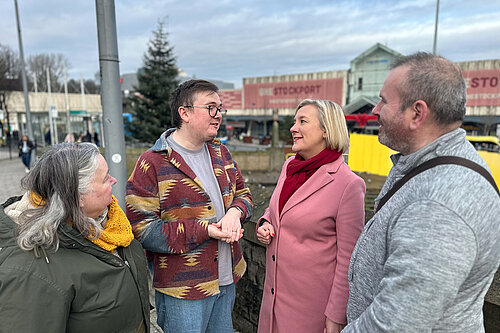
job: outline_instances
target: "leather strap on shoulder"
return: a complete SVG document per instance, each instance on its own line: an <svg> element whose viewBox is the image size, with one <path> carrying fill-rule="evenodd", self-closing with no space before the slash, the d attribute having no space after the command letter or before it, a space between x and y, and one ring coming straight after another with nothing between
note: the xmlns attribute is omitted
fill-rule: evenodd
<svg viewBox="0 0 500 333"><path fill-rule="evenodd" d="M394 185L381 199L375 211L375 213L380 210L385 203L407 182L412 178L421 173L425 171L438 165L447 164L453 164L460 165L466 167L475 171L484 177L494 188L499 196L500 196L499 190L491 174L484 168L478 164L474 162L464 158L456 156L440 156L427 161L421 164L409 172L402 178L394 184Z"/></svg>

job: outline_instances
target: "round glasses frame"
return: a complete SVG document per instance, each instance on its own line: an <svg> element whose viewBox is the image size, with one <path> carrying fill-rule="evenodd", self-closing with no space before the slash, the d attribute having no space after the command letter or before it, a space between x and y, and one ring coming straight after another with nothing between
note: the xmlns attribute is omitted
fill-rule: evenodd
<svg viewBox="0 0 500 333"><path fill-rule="evenodd" d="M183 105L183 107L190 108L198 107L201 108L207 109L209 114L211 117L215 117L217 114L218 111L219 113L220 111L221 115L225 115L227 113L227 109L225 109L221 106L211 105Z"/></svg>

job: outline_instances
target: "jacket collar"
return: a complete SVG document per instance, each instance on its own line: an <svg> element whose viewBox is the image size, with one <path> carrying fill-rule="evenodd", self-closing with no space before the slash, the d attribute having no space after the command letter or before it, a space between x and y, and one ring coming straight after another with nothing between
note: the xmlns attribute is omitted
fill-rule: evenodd
<svg viewBox="0 0 500 333"><path fill-rule="evenodd" d="M61 224L58 229L59 245L61 248L79 250L86 253L92 255L100 260L108 263L114 266L121 266L120 262L115 255L105 250L94 244L85 238L76 230L71 227L67 224Z"/></svg>
<svg viewBox="0 0 500 333"><path fill-rule="evenodd" d="M432 142L413 153L408 155L403 155L400 153L395 154L390 157L393 163L393 165L385 182L375 201L377 205L379 201L390 189L394 184L411 170L421 164L429 160L438 156L453 155L453 151L459 150L465 139L466 133L462 128L458 128L441 136Z"/></svg>
<svg viewBox="0 0 500 333"><path fill-rule="evenodd" d="M335 173L337 173L340 167L344 162L343 154L338 159L330 163L328 163L322 166L300 187L297 190L288 200L283 208L280 216L293 207L303 201L326 185L334 181L335 177ZM280 191L281 191L283 184L282 182L280 185ZM284 167L286 168L291 159L290 159Z"/></svg>
<svg viewBox="0 0 500 333"><path fill-rule="evenodd" d="M177 128L170 128L161 134L161 135L157 140L154 145L150 148L150 150L157 151L162 151L167 150L170 148L167 142L166 138L173 133L176 129Z"/></svg>
<svg viewBox="0 0 500 333"><path fill-rule="evenodd" d="M188 165L179 153L174 150L168 145L167 138L170 135L175 131L175 128L171 128L164 132L156 142L154 146L150 150L157 152L163 152L167 154L167 161L176 167L185 174L197 184L201 189L205 190L201 182L193 171ZM224 166L221 160L216 157L221 157L220 144L221 146L220 140L216 139L212 139L214 140L207 142L208 151L215 169L216 164L222 164L222 170L224 170ZM220 187L220 177L215 176L218 182Z"/></svg>
<svg viewBox="0 0 500 333"><path fill-rule="evenodd" d="M176 129L177 128L171 128L162 133L155 143L150 149L151 150L159 152L159 151L163 151L171 149L171 147L169 146L166 138L173 133ZM221 144L219 139L214 139L211 141L206 143L210 143L214 145L219 145Z"/></svg>
<svg viewBox="0 0 500 333"><path fill-rule="evenodd" d="M460 127L441 136L429 144L423 147L414 153L404 156L400 153L395 154L390 156L394 166L394 171L401 174L405 174L412 169L422 163L435 157L447 154L455 146L462 143L467 133Z"/></svg>

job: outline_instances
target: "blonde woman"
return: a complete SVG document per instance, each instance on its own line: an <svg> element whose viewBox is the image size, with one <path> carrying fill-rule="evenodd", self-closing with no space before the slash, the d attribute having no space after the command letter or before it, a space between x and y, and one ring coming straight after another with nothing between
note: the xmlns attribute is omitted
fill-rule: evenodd
<svg viewBox="0 0 500 333"><path fill-rule="evenodd" d="M259 321L259 333L284 332L340 332L346 323L346 306L348 298L348 265L352 251L364 225L364 203L365 185L363 180L352 172L344 161L342 154L348 150L349 138L344 115L340 107L332 101L307 99L301 102L296 109L294 124L290 130L293 138L292 150L297 154L286 161L268 207L257 226L257 237L262 243L267 244L266 277Z"/></svg>

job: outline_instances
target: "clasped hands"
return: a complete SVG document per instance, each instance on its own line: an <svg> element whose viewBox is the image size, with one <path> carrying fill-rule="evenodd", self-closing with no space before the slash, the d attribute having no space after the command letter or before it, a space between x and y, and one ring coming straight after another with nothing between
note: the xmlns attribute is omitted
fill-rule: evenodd
<svg viewBox="0 0 500 333"><path fill-rule="evenodd" d="M234 208L230 208L226 213L226 214L219 222L212 224L208 225L208 231L209 237L213 238L218 239L227 243L232 243L241 239L243 235L244 229L242 229L240 219L242 214L238 209Z"/></svg>
<svg viewBox="0 0 500 333"><path fill-rule="evenodd" d="M267 245L270 244L271 240L275 235L274 227L267 221L266 221L257 229L256 236L257 234L257 239L262 243Z"/></svg>

